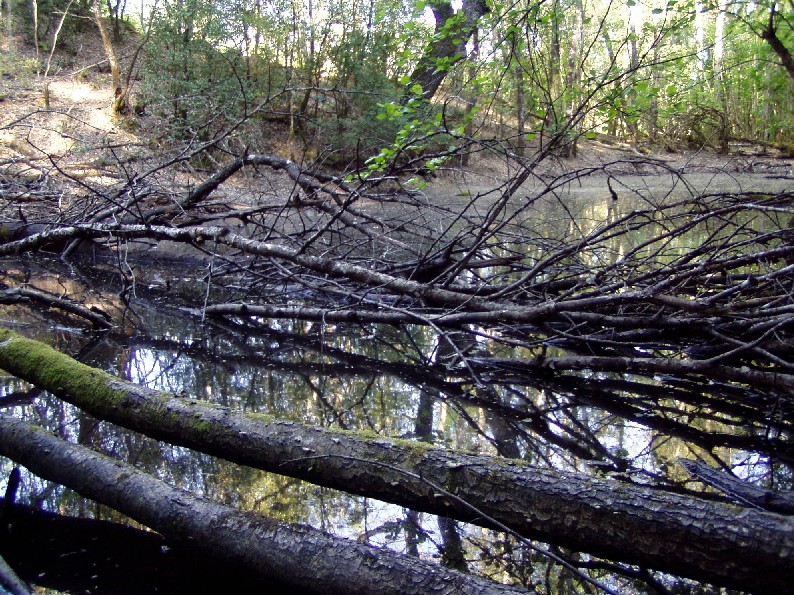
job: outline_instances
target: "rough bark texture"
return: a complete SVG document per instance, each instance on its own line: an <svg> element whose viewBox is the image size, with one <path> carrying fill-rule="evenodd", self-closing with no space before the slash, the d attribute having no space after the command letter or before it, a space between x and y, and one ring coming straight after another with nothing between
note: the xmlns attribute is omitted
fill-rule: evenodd
<svg viewBox="0 0 794 595"><path fill-rule="evenodd" d="M785 69L789 76L794 80L794 60L788 49L777 34L777 30L775 24L775 17L776 11L774 2L771 7L767 27L761 32L760 37L768 43L772 49L781 60L781 64Z"/></svg>
<svg viewBox="0 0 794 595"><path fill-rule="evenodd" d="M464 0L462 8L458 12L454 11L450 2L446 0L436 0L429 3L435 19L435 28L433 37L411 76L409 87L418 84L422 87L422 96L428 100L434 96L453 64L466 57L466 44L476 29L479 19L489 11L485 0Z"/></svg>
<svg viewBox="0 0 794 595"><path fill-rule="evenodd" d="M484 514L525 535L581 551L741 589L781 593L794 579L794 518L768 512L717 503L584 475L530 467L517 461L445 451L414 442L364 437L351 433L274 421L264 416L243 414L139 387L79 363L42 344L3 330L0 334L0 368L48 390L92 414L165 441L189 447L236 462L422 510L487 525ZM477 510L441 493L434 484L464 500Z"/></svg>
<svg viewBox="0 0 794 595"><path fill-rule="evenodd" d="M246 566L264 577L269 577L312 591L326 593L417 593L523 593L527 591L456 572L418 559L328 535L311 527L278 522L262 516L216 504L172 487L133 467L55 437L38 426L0 414L0 453L25 465L36 474L69 487L82 495L111 507L177 541L189 541L198 551Z"/></svg>
<svg viewBox="0 0 794 595"><path fill-rule="evenodd" d="M700 461L678 458L679 462L687 471L690 475L718 490L734 500L743 504L785 514L794 514L794 491L784 491L776 492L763 489L748 483L726 472L715 469Z"/></svg>

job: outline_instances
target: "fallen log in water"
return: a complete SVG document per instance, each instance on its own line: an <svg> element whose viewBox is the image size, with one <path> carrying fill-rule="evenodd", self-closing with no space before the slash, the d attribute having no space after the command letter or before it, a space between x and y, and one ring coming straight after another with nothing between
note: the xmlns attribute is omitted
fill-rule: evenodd
<svg viewBox="0 0 794 595"><path fill-rule="evenodd" d="M527 593L524 589L504 585L451 570L416 558L329 535L311 527L280 522L263 516L217 504L175 488L135 468L80 446L60 440L40 427L5 415L0 415L0 454L12 458L42 477L62 484L87 497L111 507L172 539L188 543L197 550L228 562L240 564L265 578L270 577L312 592L325 593L394 593L423 595L427 593Z"/></svg>
<svg viewBox="0 0 794 595"><path fill-rule="evenodd" d="M421 510L492 526L497 521L524 535L580 551L735 588L772 592L784 592L794 579L794 517L698 499L616 481L536 467L496 457L456 453L413 442L371 437L270 419L261 415L245 414L137 386L84 365L44 345L0 329L0 367L59 396L91 414L171 443L182 445L235 462Z"/></svg>

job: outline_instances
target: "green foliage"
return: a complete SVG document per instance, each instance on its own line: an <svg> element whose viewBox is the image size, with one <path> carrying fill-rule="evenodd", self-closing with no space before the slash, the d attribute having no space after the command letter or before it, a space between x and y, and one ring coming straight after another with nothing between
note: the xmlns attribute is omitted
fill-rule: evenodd
<svg viewBox="0 0 794 595"><path fill-rule="evenodd" d="M433 68L447 76L437 104L419 104L416 88L404 95L409 76L417 67L434 35L454 42L461 12L434 30L427 3L398 3L394 0L314 0L311 15L306 4L283 0L256 2L246 0L167 0L155 15L142 87L149 112L161 115L166 139L209 138L245 115L252 106L269 97L273 111L292 124L292 143L299 142L314 155L333 155L335 163L364 162L371 173L384 171L396 160L448 150L452 137L444 127L457 128L468 109L463 106L475 96L480 106L478 122L500 123L499 135L515 130L517 92L521 84L527 120L523 136L537 142L561 131L570 139L599 132L641 140L712 142L729 135L790 141L792 132L791 83L771 49L758 35L769 5L755 4L752 12L725 19L722 57L716 58L718 8L704 3L696 18L695 4L688 0L606 3L595 0L558 0L552 3L490 3L491 12L480 25L480 44L489 50L475 64L448 57L433 60ZM794 47L791 31L781 26L777 30L786 47ZM702 37L703 49L698 53L692 44Z"/></svg>
<svg viewBox="0 0 794 595"><path fill-rule="evenodd" d="M393 39L377 34L369 39L358 32L351 32L347 37L330 51L329 69L334 75L334 88L339 90L332 94L332 99L327 95L317 102L312 113L307 114L307 129L310 142L336 162L346 162L365 159L393 140L396 133L396 127L380 119L380 106L385 97L395 97L400 88L384 69L384 65L394 44Z"/></svg>
<svg viewBox="0 0 794 595"><path fill-rule="evenodd" d="M153 21L153 28L145 59L146 75L140 88L147 107L162 119L167 140L184 140L190 138L206 140L242 116L251 97L245 75L245 65L237 49L223 47L228 38L230 24L216 9L216 4L202 0L188 0L165 3Z"/></svg>
<svg viewBox="0 0 794 595"><path fill-rule="evenodd" d="M86 0L69 4L69 0L37 0L38 38L40 43L46 46L54 33L64 11L68 8L69 12L63 23L60 34L62 39L69 40L82 33L87 29L96 27L90 17L90 3ZM12 22L17 33L22 34L24 39L32 45L34 24L31 0L12 0ZM3 17L5 17L5 3L3 3Z"/></svg>
<svg viewBox="0 0 794 595"><path fill-rule="evenodd" d="M380 110L377 119L397 127L393 141L367 160L363 171L357 176L366 177L382 174L393 168L412 163L412 169L428 174L435 172L450 159L456 149L453 136L463 134L467 119L474 117L475 111L462 118L454 114L446 114L442 110L427 103L421 86L417 84L409 89L410 95L399 102L390 101L379 104ZM452 132L447 127L449 121L462 120Z"/></svg>
<svg viewBox="0 0 794 595"><path fill-rule="evenodd" d="M25 86L30 85L39 68L39 66L35 59L28 58L20 54L9 52L0 52L0 73L8 74L13 76L17 84ZM0 84L0 100L5 99L6 95L5 86Z"/></svg>

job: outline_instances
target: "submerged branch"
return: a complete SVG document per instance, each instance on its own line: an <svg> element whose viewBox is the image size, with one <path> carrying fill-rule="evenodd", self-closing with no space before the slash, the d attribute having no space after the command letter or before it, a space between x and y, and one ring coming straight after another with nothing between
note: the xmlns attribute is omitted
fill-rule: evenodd
<svg viewBox="0 0 794 595"><path fill-rule="evenodd" d="M54 296L42 291L29 288L11 288L0 291L0 303L6 304L32 301L75 315L88 321L97 329L107 329L111 327L110 316L96 309L87 308L68 299Z"/></svg>

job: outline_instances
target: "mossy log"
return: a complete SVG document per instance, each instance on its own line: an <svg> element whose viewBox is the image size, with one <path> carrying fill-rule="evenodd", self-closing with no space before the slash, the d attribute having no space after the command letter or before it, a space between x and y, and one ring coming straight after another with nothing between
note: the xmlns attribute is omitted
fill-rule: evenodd
<svg viewBox="0 0 794 595"><path fill-rule="evenodd" d="M161 440L191 448L235 462L417 509L490 526L506 526L525 536L596 555L738 589L777 593L786 591L794 579L794 517L671 493L614 480L597 479L583 474L529 466L520 461L449 451L417 443L283 422L260 415L242 413L166 393L143 388L84 365L39 342L26 339L10 331L0 330L0 367L56 395L94 415Z"/></svg>

